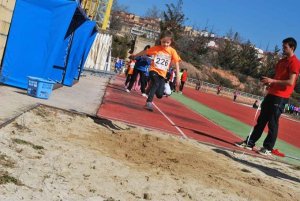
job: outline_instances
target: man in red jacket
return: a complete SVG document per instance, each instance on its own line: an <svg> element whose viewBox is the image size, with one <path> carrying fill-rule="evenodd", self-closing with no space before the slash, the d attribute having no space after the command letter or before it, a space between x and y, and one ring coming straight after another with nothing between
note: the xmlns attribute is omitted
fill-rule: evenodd
<svg viewBox="0 0 300 201"><path fill-rule="evenodd" d="M187 69L184 69L181 77L181 79L180 92L181 94L184 87L184 85L187 79L188 74L187 73Z"/></svg>
<svg viewBox="0 0 300 201"><path fill-rule="evenodd" d="M265 155L271 155L274 146L277 138L279 117L283 111L286 104L294 89L299 74L300 68L300 63L295 54L294 53L298 44L294 38L287 38L282 41L283 53L284 57L278 62L275 68L275 74L274 78L262 77L261 82L268 87L268 93L264 99L261 105L261 112L257 120L257 123L252 132L245 141L235 143L236 146L251 149L255 146L255 144L261 136L267 123L269 129L268 134L264 141L263 146L258 153Z"/></svg>

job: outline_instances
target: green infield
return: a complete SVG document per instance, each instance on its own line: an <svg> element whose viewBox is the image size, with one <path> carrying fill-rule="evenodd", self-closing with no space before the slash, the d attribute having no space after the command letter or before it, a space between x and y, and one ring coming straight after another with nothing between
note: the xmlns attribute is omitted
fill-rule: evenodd
<svg viewBox="0 0 300 201"><path fill-rule="evenodd" d="M180 102L192 110L208 119L218 125L230 131L243 139L245 139L249 134L252 128L251 126L244 123L238 120L208 107L200 103L181 94L173 93L171 97ZM277 139L275 148L279 149L281 153L282 152L288 155L296 157L300 156L300 152L298 148L280 139ZM295 164L299 164L300 162L296 160L285 157L286 158L278 158L281 160L291 163ZM257 146L262 146L264 138L264 136L257 142Z"/></svg>

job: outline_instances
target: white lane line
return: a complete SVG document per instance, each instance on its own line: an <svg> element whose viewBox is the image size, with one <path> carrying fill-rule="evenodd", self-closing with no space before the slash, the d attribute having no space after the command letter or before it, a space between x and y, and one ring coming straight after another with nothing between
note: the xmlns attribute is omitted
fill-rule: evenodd
<svg viewBox="0 0 300 201"><path fill-rule="evenodd" d="M180 128L176 126L174 122L161 110L160 109L154 102L153 104L160 113L172 124L170 125L173 125L186 140L188 138Z"/></svg>

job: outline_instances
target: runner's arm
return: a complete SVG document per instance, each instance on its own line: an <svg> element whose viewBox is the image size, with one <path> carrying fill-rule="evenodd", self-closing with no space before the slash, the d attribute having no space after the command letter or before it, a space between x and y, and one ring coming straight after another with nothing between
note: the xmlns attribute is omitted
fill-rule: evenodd
<svg viewBox="0 0 300 201"><path fill-rule="evenodd" d="M130 58L135 59L136 57L143 56L147 54L147 50L144 50L134 55L130 55Z"/></svg>
<svg viewBox="0 0 300 201"><path fill-rule="evenodd" d="M176 71L176 75L177 73L176 77L177 91L179 91L179 87L181 83L180 80L181 80L180 75L179 69L180 71L179 66L179 62L177 62L175 63Z"/></svg>

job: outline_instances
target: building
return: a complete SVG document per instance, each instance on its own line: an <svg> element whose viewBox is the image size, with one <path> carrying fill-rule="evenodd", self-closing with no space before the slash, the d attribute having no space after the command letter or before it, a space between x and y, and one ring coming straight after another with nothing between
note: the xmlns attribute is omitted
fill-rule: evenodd
<svg viewBox="0 0 300 201"><path fill-rule="evenodd" d="M263 59L261 58L265 57L264 51L262 49L255 47L254 47L257 52L258 59Z"/></svg>
<svg viewBox="0 0 300 201"><path fill-rule="evenodd" d="M205 30L199 31L192 28L194 27L186 26L184 28L184 33L185 35L193 37L200 36L215 38L215 34L209 32Z"/></svg>
<svg viewBox="0 0 300 201"><path fill-rule="evenodd" d="M160 19L152 18L144 18L131 13L127 13L122 11L115 11L117 12L113 12L114 17L115 17L121 21L122 25L121 32L124 33L129 33L134 36L142 36L146 38L153 39L155 39L159 37L160 31Z"/></svg>

